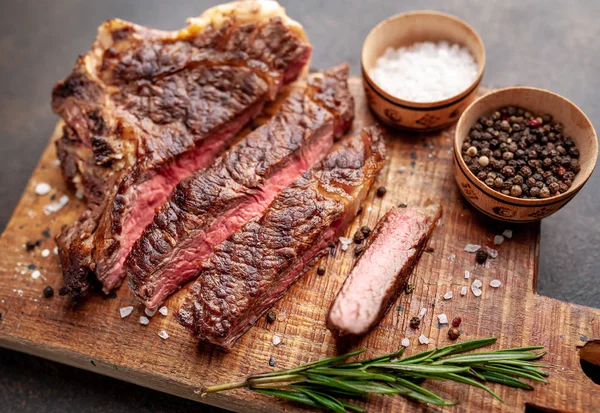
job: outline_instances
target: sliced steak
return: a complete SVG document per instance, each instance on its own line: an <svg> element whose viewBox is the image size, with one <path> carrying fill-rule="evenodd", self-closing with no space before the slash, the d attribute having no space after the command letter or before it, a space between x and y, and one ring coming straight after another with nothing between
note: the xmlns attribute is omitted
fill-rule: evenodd
<svg viewBox="0 0 600 413"><path fill-rule="evenodd" d="M396 299L419 259L426 243L441 214L441 205L430 205L422 210L411 208L393 208L380 220L368 241L366 248L348 276L330 309L327 318L327 327L340 335L346 334L359 336L366 334L380 322Z"/></svg>
<svg viewBox="0 0 600 413"><path fill-rule="evenodd" d="M309 59L311 48L301 27L286 16L283 9L274 1L258 2L251 1L231 3L210 9L199 18L189 20L188 27L176 32L157 31L119 20L111 20L102 25L91 51L79 59L72 74L54 88L52 106L65 122L62 139L58 141L57 148L65 176L86 198L91 210L84 213L79 221L58 237L66 291L75 298L84 295L90 287L90 278L98 278L106 293L119 285L123 277L122 265L133 243L152 220L155 209L164 203L176 185L191 173L209 166L245 125L259 114L265 102L274 99L282 85L297 78Z"/></svg>
<svg viewBox="0 0 600 413"><path fill-rule="evenodd" d="M192 175L179 184L168 202L159 209L153 221L134 245L126 262L125 267L131 289L149 309L155 310L165 299L198 274L199 264L211 254L213 247L226 239L249 220L262 214L278 192L290 184L305 171L322 160L329 150L335 138L340 137L350 126L354 111L353 101L348 88L348 67L345 63L324 73L309 76L306 86L291 93L271 120L248 135L208 168Z"/></svg>
<svg viewBox="0 0 600 413"><path fill-rule="evenodd" d="M305 173L292 184L280 192L262 216L249 222L227 240L215 248L214 252L202 267L202 272L176 315L177 320L197 337L229 349L273 304L283 297L286 291L327 249L336 236L355 216L360 204L378 172L384 164L385 148L381 130L377 127L365 128L360 135L345 139L336 145L320 165Z"/></svg>

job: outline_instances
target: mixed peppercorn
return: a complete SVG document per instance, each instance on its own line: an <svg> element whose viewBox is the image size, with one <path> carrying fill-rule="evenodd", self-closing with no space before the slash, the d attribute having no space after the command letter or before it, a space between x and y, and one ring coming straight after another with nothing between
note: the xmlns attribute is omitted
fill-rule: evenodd
<svg viewBox="0 0 600 413"><path fill-rule="evenodd" d="M471 129L462 146L462 156L470 171L491 188L506 195L521 198L547 198L567 191L580 169L579 158L580 153L573 140L564 133L564 126L560 123L554 122L551 115L538 116L523 108L509 106L501 108L490 116L480 118Z"/></svg>

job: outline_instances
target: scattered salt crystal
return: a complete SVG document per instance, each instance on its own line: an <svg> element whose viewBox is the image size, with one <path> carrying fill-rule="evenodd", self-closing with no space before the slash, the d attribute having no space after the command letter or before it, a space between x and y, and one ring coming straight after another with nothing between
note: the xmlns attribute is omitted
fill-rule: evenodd
<svg viewBox="0 0 600 413"><path fill-rule="evenodd" d="M503 243L504 239L505 238L501 235L496 235L494 238L494 242L493 240L494 245L501 245Z"/></svg>
<svg viewBox="0 0 600 413"><path fill-rule="evenodd" d="M474 253L478 251L481 247L480 245L472 244L467 244L464 248L464 250L465 252Z"/></svg>
<svg viewBox="0 0 600 413"><path fill-rule="evenodd" d="M51 187L49 184L45 183L38 183L35 187L34 191L36 195L42 196L45 195L49 193L51 189Z"/></svg>
<svg viewBox="0 0 600 413"><path fill-rule="evenodd" d="M443 295L443 297L446 301L447 300L451 299L453 296L451 291L449 291L447 292Z"/></svg>
<svg viewBox="0 0 600 413"><path fill-rule="evenodd" d="M349 245L354 241L351 238L341 237L340 236L339 240L342 245Z"/></svg>
<svg viewBox="0 0 600 413"><path fill-rule="evenodd" d="M452 262L454 262L456 257L456 255L454 254L450 254L448 257L448 259Z"/></svg>
<svg viewBox="0 0 600 413"><path fill-rule="evenodd" d="M121 318L124 318L130 315L133 311L134 307L132 306L127 306L119 309Z"/></svg>
<svg viewBox="0 0 600 413"><path fill-rule="evenodd" d="M493 280L489 282L491 283L489 285L494 288L496 288L500 287L501 283L502 282L496 279Z"/></svg>
<svg viewBox="0 0 600 413"><path fill-rule="evenodd" d="M437 316L438 318L438 322L441 324L448 324L448 320L446 314L442 313Z"/></svg>
<svg viewBox="0 0 600 413"><path fill-rule="evenodd" d="M58 247L54 247L53 250L54 255L58 255Z"/></svg>
<svg viewBox="0 0 600 413"><path fill-rule="evenodd" d="M279 336L275 335L274 337L273 335L272 342L274 346L276 346L280 344L281 342L281 340Z"/></svg>
<svg viewBox="0 0 600 413"><path fill-rule="evenodd" d="M419 42L407 47L402 47L398 49L388 48L376 62L371 74L374 81L387 92L399 98L415 102L433 102L446 99L456 95L467 89L477 76L478 66L467 48L444 41L436 43L432 42Z"/></svg>
<svg viewBox="0 0 600 413"><path fill-rule="evenodd" d="M426 308L422 308L419 313L418 317L422 319L425 315L427 313L427 309Z"/></svg>
<svg viewBox="0 0 600 413"><path fill-rule="evenodd" d="M75 197L80 200L84 198L84 196L82 192L78 191L75 193Z"/></svg>
<svg viewBox="0 0 600 413"><path fill-rule="evenodd" d="M429 341L428 337L427 337L422 334L419 337L419 342L422 344L428 344L429 342Z"/></svg>
<svg viewBox="0 0 600 413"><path fill-rule="evenodd" d="M490 258L494 259L498 257L498 251L494 249L487 247L487 251Z"/></svg>
<svg viewBox="0 0 600 413"><path fill-rule="evenodd" d="M31 278L34 279L38 279L41 275L40 271L38 270L34 270L31 274Z"/></svg>
<svg viewBox="0 0 600 413"><path fill-rule="evenodd" d="M513 235L513 231L511 229L507 229L503 231L502 235L506 238L511 239Z"/></svg>
<svg viewBox="0 0 600 413"><path fill-rule="evenodd" d="M401 345L406 348L407 346L408 348L410 344L410 340L407 338L403 338L401 341Z"/></svg>
<svg viewBox="0 0 600 413"><path fill-rule="evenodd" d="M147 308L146 307L144 311L147 316L151 318L152 317L156 314L156 310L154 310L152 311Z"/></svg>
<svg viewBox="0 0 600 413"><path fill-rule="evenodd" d="M43 211L45 215L49 215L60 210L68 203L69 199L67 195L62 195L57 202L51 203L43 207Z"/></svg>
<svg viewBox="0 0 600 413"><path fill-rule="evenodd" d="M165 340L169 338L169 337L168 333L164 330L161 330L158 334L159 337Z"/></svg>
<svg viewBox="0 0 600 413"><path fill-rule="evenodd" d="M51 166L56 167L60 166L61 164L60 160L58 159L56 159L50 162Z"/></svg>
<svg viewBox="0 0 600 413"><path fill-rule="evenodd" d="M139 320L140 324L144 325L148 325L150 321L146 316L140 316Z"/></svg>
<svg viewBox="0 0 600 413"><path fill-rule="evenodd" d="M168 315L168 308L165 306L163 306L158 310L161 315L166 316Z"/></svg>
<svg viewBox="0 0 600 413"><path fill-rule="evenodd" d="M346 244L342 244L341 246L341 250L344 251L346 251L349 247L350 246Z"/></svg>
<svg viewBox="0 0 600 413"><path fill-rule="evenodd" d="M16 293L21 297L23 296L23 291L19 289L20 290L13 290L17 292Z"/></svg>
<svg viewBox="0 0 600 413"><path fill-rule="evenodd" d="M472 293L477 297L481 296L482 292L482 290L476 287L472 286L471 287Z"/></svg>
<svg viewBox="0 0 600 413"><path fill-rule="evenodd" d="M481 288L483 284L482 283L479 279L475 279L472 284L473 287L477 288Z"/></svg>
<svg viewBox="0 0 600 413"><path fill-rule="evenodd" d="M467 294L467 287L465 286L464 285L461 289L460 293L463 297L464 296Z"/></svg>
<svg viewBox="0 0 600 413"><path fill-rule="evenodd" d="M469 279L470 277L470 272L469 270L465 270L464 273L464 275L465 279Z"/></svg>
<svg viewBox="0 0 600 413"><path fill-rule="evenodd" d="M369 206L367 209L368 212L372 211L372 206Z"/></svg>
<svg viewBox="0 0 600 413"><path fill-rule="evenodd" d="M43 251L42 249L41 256L44 257L48 257L50 254L50 250L48 249L44 249Z"/></svg>

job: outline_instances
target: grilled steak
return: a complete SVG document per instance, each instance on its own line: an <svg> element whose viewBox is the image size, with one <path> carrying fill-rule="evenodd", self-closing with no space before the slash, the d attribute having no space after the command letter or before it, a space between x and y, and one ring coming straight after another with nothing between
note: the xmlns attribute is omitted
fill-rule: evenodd
<svg viewBox="0 0 600 413"><path fill-rule="evenodd" d="M354 266L333 303L327 317L328 328L341 335L348 334L357 336L366 334L379 323L397 298L402 287L412 272L433 229L441 213L441 205L431 205L422 210L410 208L393 208L380 220L368 242L367 247Z"/></svg>
<svg viewBox="0 0 600 413"><path fill-rule="evenodd" d="M91 209L57 239L65 281L65 290L75 298L86 294L95 275L107 292L119 285L123 277L122 265L133 243L152 220L156 208L164 203L178 182L191 173L209 166L242 128L260 112L265 102L274 98L282 85L298 77L309 59L311 48L300 26L285 16L283 9L274 1L232 3L212 8L196 19L190 19L187 27L177 32L157 31L119 20L111 20L102 25L91 51L79 59L71 75L54 87L52 107L65 121L64 133L57 146L65 177L76 185L85 196Z"/></svg>
<svg viewBox="0 0 600 413"><path fill-rule="evenodd" d="M341 136L350 125L353 117L353 100L347 87L348 65L342 65L324 73L311 75L305 88L291 93L271 120L248 135L217 160L212 166L185 179L179 184L168 202L159 209L153 221L134 245L125 264L125 271L129 276L129 286L149 309L155 309L171 294L197 275L199 264L210 255L213 247L226 239L248 221L264 211L279 191L289 185L306 170L319 162L327 153L335 138Z"/></svg>
<svg viewBox="0 0 600 413"><path fill-rule="evenodd" d="M385 146L379 127L366 128L360 135L345 139L336 145L319 165L305 173L292 184L279 193L262 216L249 222L227 240L215 248L212 256L204 263L200 277L192 286L189 294L176 315L177 320L197 337L228 348L255 323L322 254L334 238L355 215L376 174L383 166L385 155Z"/></svg>

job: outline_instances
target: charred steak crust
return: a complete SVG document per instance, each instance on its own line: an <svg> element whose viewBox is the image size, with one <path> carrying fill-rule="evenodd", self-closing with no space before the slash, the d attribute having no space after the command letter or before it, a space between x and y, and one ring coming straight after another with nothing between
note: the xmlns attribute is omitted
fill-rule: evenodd
<svg viewBox="0 0 600 413"><path fill-rule="evenodd" d="M227 240L215 248L214 252L204 265L202 275L192 286L189 294L176 315L178 321L200 339L228 348L262 316L309 267L322 253L340 230L354 217L360 203L384 162L386 149L379 127L368 127L359 135L345 139L336 145L320 165L305 173L276 197L262 217L252 220Z"/></svg>
<svg viewBox="0 0 600 413"><path fill-rule="evenodd" d="M90 288L83 274L97 276L107 293L122 281L121 267L132 243L152 218L154 208L161 204L179 181L194 171L208 166L241 129L259 113L267 100L275 98L282 85L298 77L309 59L311 48L301 27L286 16L282 8L273 1L257 2L250 1L226 4L209 9L200 18L190 19L187 27L177 32L166 32L150 29L120 20L110 20L102 25L90 52L79 58L72 73L53 89L52 109L65 121L62 138L56 144L64 175L86 198L93 211L84 215L58 239L65 281L65 290L74 298L84 295ZM127 222L130 216L135 216L135 222Z"/></svg>
<svg viewBox="0 0 600 413"><path fill-rule="evenodd" d="M344 64L327 71L309 76L306 87L292 92L271 120L248 135L207 169L196 173L185 179L178 185L170 199L157 212L152 222L133 246L125 265L131 290L151 309L156 308L171 294L197 275L200 263L212 252L212 247L224 240L250 219L259 215L268 205L277 192L325 156L334 140L347 130L353 117L353 101L348 88L348 65Z"/></svg>
<svg viewBox="0 0 600 413"><path fill-rule="evenodd" d="M442 212L441 205L433 204L422 209L394 207L381 218L368 239L361 257L357 260L330 308L327 315L327 327L339 336L362 336L372 330L385 316L396 300L419 260L427 242Z"/></svg>

